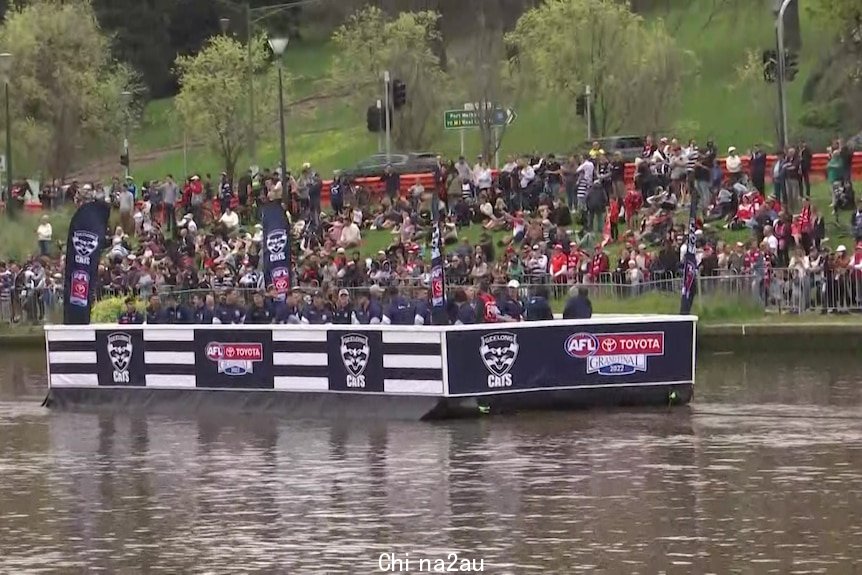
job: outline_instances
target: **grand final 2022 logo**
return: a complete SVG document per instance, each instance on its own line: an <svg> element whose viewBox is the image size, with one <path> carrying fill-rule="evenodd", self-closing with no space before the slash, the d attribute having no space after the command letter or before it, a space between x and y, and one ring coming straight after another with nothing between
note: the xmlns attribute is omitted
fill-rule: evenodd
<svg viewBox="0 0 862 575"><path fill-rule="evenodd" d="M646 372L648 368L648 357L664 355L664 332L596 334L581 332L569 336L565 343L565 351L569 356L586 360L586 374L598 373L603 376L621 376L630 375L636 372Z"/></svg>
<svg viewBox="0 0 862 575"><path fill-rule="evenodd" d="M479 353L484 364L490 373L487 377L487 384L489 388L511 387L513 383L512 375L510 371L514 365L518 355L519 347L516 334L509 332L494 332L482 336L480 342Z"/></svg>

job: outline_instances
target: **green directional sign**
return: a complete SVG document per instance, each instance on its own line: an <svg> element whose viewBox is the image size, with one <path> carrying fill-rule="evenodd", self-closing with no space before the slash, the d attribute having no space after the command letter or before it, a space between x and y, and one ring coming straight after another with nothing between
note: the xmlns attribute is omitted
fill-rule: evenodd
<svg viewBox="0 0 862 575"><path fill-rule="evenodd" d="M479 127L480 123L480 112L476 110L449 110L444 112L444 129L462 129ZM494 126L505 126L511 124L517 116L512 109L497 108L491 112L491 124Z"/></svg>
<svg viewBox="0 0 862 575"><path fill-rule="evenodd" d="M444 112L444 129L458 129L478 127L480 123L479 112L472 110L449 110Z"/></svg>

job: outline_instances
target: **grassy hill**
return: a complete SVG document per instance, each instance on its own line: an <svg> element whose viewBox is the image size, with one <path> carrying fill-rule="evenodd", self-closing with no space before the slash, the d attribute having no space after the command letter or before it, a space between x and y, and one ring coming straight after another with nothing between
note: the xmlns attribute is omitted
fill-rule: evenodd
<svg viewBox="0 0 862 575"><path fill-rule="evenodd" d="M698 73L688 83L674 125L657 128L675 132L679 137L714 138L721 149L733 143L744 150L755 142L773 143L775 139L771 110L776 97L774 85L763 84L739 87L737 70L750 50L757 53L774 44L774 25L768 5L713 13L713 2L701 0L682 10L678 9L646 17L663 17L682 48L694 52L700 64ZM290 107L287 123L287 144L288 164L295 167L308 160L327 176L333 169L349 166L377 149L377 135L366 133L364 111L350 108L341 98L321 97L327 94L325 83L334 47L324 38L292 43L285 57L285 67L295 79L289 101L302 103ZM178 175L188 171L218 173L221 169L218 158L196 144L194 134L187 135L187 156L183 152L184 135L174 115L172 99L153 101L147 106L140 126L131 137L133 172L139 179L158 178L169 172ZM560 113L569 102L522 102L516 106L518 118L505 135L502 152L568 151L586 138L585 126ZM816 29L803 12L802 23L804 42L800 73L789 87L789 117L792 126L802 109L801 96L803 82L827 45L828 32ZM459 133L450 131L437 139L430 148L450 156L459 152ZM277 139L259 143L258 160L263 167L277 164L279 151ZM111 160L83 171L88 175L106 176L118 168ZM480 148L477 134L467 134L467 152L474 153ZM248 166L248 158L241 159L240 166ZM464 103L452 101L454 108Z"/></svg>

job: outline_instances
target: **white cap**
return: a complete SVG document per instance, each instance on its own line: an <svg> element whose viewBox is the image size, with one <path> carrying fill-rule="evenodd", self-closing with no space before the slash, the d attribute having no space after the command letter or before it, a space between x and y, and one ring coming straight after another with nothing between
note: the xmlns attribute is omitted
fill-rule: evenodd
<svg viewBox="0 0 862 575"><path fill-rule="evenodd" d="M842 245L840 245L836 248L836 252L846 252L846 246Z"/></svg>
<svg viewBox="0 0 862 575"><path fill-rule="evenodd" d="M510 288L517 289L520 287L520 283L516 280L512 280L508 282L507 287Z"/></svg>

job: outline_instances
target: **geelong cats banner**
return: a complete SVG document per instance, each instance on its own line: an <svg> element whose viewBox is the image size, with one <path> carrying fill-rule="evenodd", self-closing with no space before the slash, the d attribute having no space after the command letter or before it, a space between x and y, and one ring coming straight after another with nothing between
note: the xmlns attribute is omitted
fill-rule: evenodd
<svg viewBox="0 0 862 575"><path fill-rule="evenodd" d="M280 296L286 294L291 288L291 273L290 228L286 218L283 206L277 202L268 202L261 207L261 214L264 238L263 261L263 269L267 287L273 285Z"/></svg>
<svg viewBox="0 0 862 575"><path fill-rule="evenodd" d="M110 213L110 205L103 201L94 201L83 205L75 212L70 224L66 247L65 280L64 323L68 325L86 325L90 323L91 303L91 291L97 284L95 280Z"/></svg>
<svg viewBox="0 0 862 575"><path fill-rule="evenodd" d="M444 260L442 248L441 227L440 222L435 222L434 228L432 233L431 250L431 288L432 320L435 325L444 325L448 323L446 315L445 286L445 275Z"/></svg>
<svg viewBox="0 0 862 575"><path fill-rule="evenodd" d="M690 314L696 293L697 264L696 257L696 223L698 199L696 188L690 199L691 202L686 249L686 254L683 261L683 277L680 308L680 314L685 315Z"/></svg>

